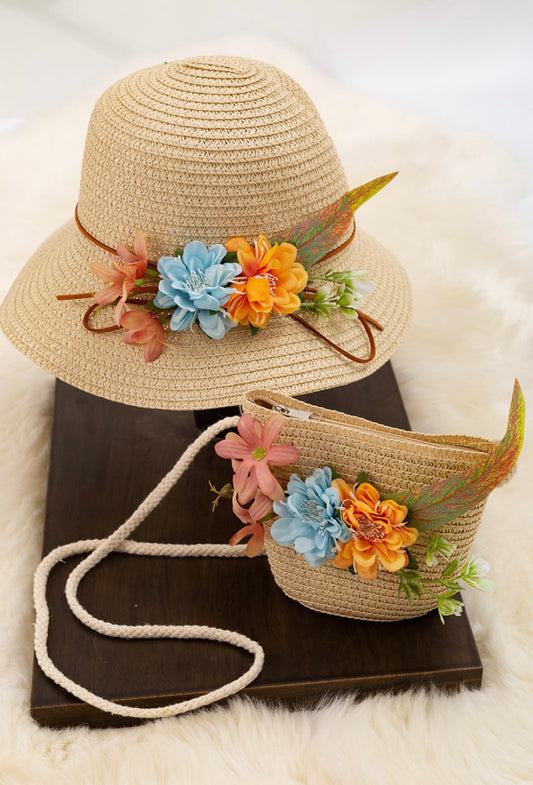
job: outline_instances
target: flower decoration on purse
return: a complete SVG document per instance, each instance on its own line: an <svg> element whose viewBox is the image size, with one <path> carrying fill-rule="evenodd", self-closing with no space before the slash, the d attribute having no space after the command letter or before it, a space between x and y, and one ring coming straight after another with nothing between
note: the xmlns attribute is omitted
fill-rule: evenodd
<svg viewBox="0 0 533 785"><path fill-rule="evenodd" d="M491 491L507 477L516 463L523 442L525 406L520 386L515 382L506 435L497 445L489 443L484 455L471 444L462 448L473 453L471 465L464 470L413 491L381 492L377 481L360 467L354 483L339 477L331 464L318 467L310 474L291 473L284 491L274 473L283 481L288 474L278 468L296 464L300 457L300 451L290 444L272 444L287 421L280 413L272 415L263 426L248 413L241 415L237 434L231 432L214 447L219 456L232 459L234 472L233 485L228 485L216 496L232 496L234 512L245 525L230 540L233 545L251 534L246 555L255 556L261 552L267 529L267 553L276 579L286 593L292 596L280 575L291 570L287 552L300 555L292 564L293 570L314 585L312 571L320 572L328 588L335 583L334 571L323 573L324 569L333 567L367 583L376 582L378 594L381 589L378 577L394 575L396 596L410 606L423 595L434 603L443 622L446 615L460 615L464 603L454 596L467 585L483 590L493 585L486 577L488 565L484 559L470 557L463 534L454 542L454 523L465 516L475 534L483 505ZM277 406L278 410L301 417L306 410ZM382 428L383 437L393 445L399 434ZM344 581L340 591L358 592L360 584L350 586ZM332 607L319 609L336 613L334 600ZM411 440L416 448L420 441L415 435ZM409 485L407 477L401 485Z"/></svg>
<svg viewBox="0 0 533 785"><path fill-rule="evenodd" d="M112 254L111 267L94 261L89 270L106 285L93 293L58 295L59 300L90 298L94 300L83 318L84 327L93 332L102 333L125 329L124 342L130 344L144 344L144 361L153 363L168 344L166 331L182 331L195 325L210 338L221 339L236 325L248 326L253 336L268 325L271 315L291 316L342 353L347 354L301 317L302 312L328 319L335 310L351 319L359 318L369 338L371 350L368 359L352 358L358 362L367 362L374 357L374 345L370 325L381 331L382 326L357 308L363 296L372 292L374 288L365 271L331 269L313 274L311 268L343 250L354 239L355 227L347 240L340 242L349 229L355 210L392 180L396 172L376 179L350 191L300 224L269 239L260 233L252 245L242 237L233 237L223 244L206 245L198 239L176 249L173 256L162 256L156 263L147 259L146 239L142 230L136 232L133 252L123 244L118 245L115 251L94 238L82 225L76 212L75 216L78 227L84 236ZM93 327L90 317L96 309L113 305L115 324L105 327Z"/></svg>
<svg viewBox="0 0 533 785"><path fill-rule="evenodd" d="M263 427L248 414L243 414L238 423L238 434L229 431L224 440L217 443L214 448L219 456L231 459L234 470L233 485L226 485L220 492L211 486L216 495L214 506L218 503L219 498L231 496L234 514L246 525L230 539L230 544L235 545L247 536L251 534L246 551L247 555L251 557L258 555L263 549L265 535L263 523L273 517L273 505L275 500L281 501L285 496L283 489L269 466L282 466L294 463L299 457L298 449L289 444L272 444L283 428L283 418L280 414L272 416ZM243 505L253 503L247 508Z"/></svg>

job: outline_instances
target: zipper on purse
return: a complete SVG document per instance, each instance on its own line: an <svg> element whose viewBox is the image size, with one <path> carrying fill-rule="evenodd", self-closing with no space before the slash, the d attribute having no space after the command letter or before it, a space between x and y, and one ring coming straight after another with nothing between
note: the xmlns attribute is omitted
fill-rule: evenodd
<svg viewBox="0 0 533 785"><path fill-rule="evenodd" d="M288 407L282 404L272 404L272 411L283 415L289 417L307 421L311 420L316 421L320 421L323 419L322 415L316 412Z"/></svg>
<svg viewBox="0 0 533 785"><path fill-rule="evenodd" d="M273 412L287 417L294 418L306 421L310 420L319 421L323 419L322 415L313 411L301 409L285 406L284 404L276 403L263 399L253 399L255 404L269 409Z"/></svg>
<svg viewBox="0 0 533 785"><path fill-rule="evenodd" d="M257 398L252 400L255 404L269 409L273 412L291 418L307 421L320 421L361 432L366 433L373 430L356 424L340 422L334 419L323 417L320 413L310 410L291 407L264 399ZM450 445L429 441L417 439L411 439L407 436L401 436L393 433L376 431L379 435L384 435L388 438L399 441L413 441L420 444L442 449L455 449L473 451L481 455L486 455L486 450L481 449L470 445Z"/></svg>

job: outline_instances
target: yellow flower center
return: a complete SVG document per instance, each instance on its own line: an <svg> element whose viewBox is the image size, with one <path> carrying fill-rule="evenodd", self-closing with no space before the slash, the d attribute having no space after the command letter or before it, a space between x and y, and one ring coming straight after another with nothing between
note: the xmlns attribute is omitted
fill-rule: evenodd
<svg viewBox="0 0 533 785"><path fill-rule="evenodd" d="M258 448L255 448L252 454L254 459L256 460L260 460L265 456L266 452L265 448L261 447L256 447Z"/></svg>

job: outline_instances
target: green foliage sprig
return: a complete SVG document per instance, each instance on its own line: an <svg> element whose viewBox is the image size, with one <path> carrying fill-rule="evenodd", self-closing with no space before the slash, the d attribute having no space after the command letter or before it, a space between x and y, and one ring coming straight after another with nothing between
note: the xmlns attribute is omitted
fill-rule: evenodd
<svg viewBox="0 0 533 785"><path fill-rule="evenodd" d="M413 555L409 553L410 558L408 566L397 572L400 579L398 591L398 597L405 596L411 606L415 597L420 597L425 593L437 598L437 608L440 619L444 624L444 616L460 615L464 605L462 601L455 599L455 595L468 585L479 590L492 588L493 583L485 577L489 570L489 565L485 560L477 557L472 557L459 569L459 557L453 558L442 570L440 575L433 579L422 578L417 563ZM457 547L440 535L433 535L430 539L425 541L426 546L425 561L428 566L436 566L439 557L448 561Z"/></svg>
<svg viewBox="0 0 533 785"><path fill-rule="evenodd" d="M370 293L373 289L373 285L367 278L367 273L351 270L341 271L329 270L321 276L309 276L307 288L300 295L302 309L310 311L323 318L329 318L333 310L339 310L345 316L353 319L358 317L356 309L360 302L362 295ZM316 291L311 285L317 282L323 283ZM315 293L313 297L309 297L311 292Z"/></svg>

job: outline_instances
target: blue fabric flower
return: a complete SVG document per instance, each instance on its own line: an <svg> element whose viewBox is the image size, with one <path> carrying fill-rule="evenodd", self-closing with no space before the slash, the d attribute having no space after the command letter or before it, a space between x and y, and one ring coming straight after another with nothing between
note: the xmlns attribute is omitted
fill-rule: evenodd
<svg viewBox="0 0 533 785"><path fill-rule="evenodd" d="M271 526L271 534L274 540L281 545L293 547L295 551L303 554L307 562L313 567L320 567L326 560L334 558L336 554L335 541L347 542L350 537L349 529L337 515L337 509L340 505L340 497L336 489L331 487L332 473L328 466L314 471L312 476L303 481L294 473L288 482L286 502L274 502L273 508L279 519Z"/></svg>
<svg viewBox="0 0 533 785"><path fill-rule="evenodd" d="M172 330L184 330L197 321L201 329L212 338L222 338L236 323L221 309L227 302L234 291L228 284L243 270L238 263L221 264L222 259L227 255L224 245L217 244L207 248L200 240L186 244L181 257L163 257L159 259L158 270L162 277L159 283L159 290L153 301L156 307L162 309L175 309L169 325Z"/></svg>

